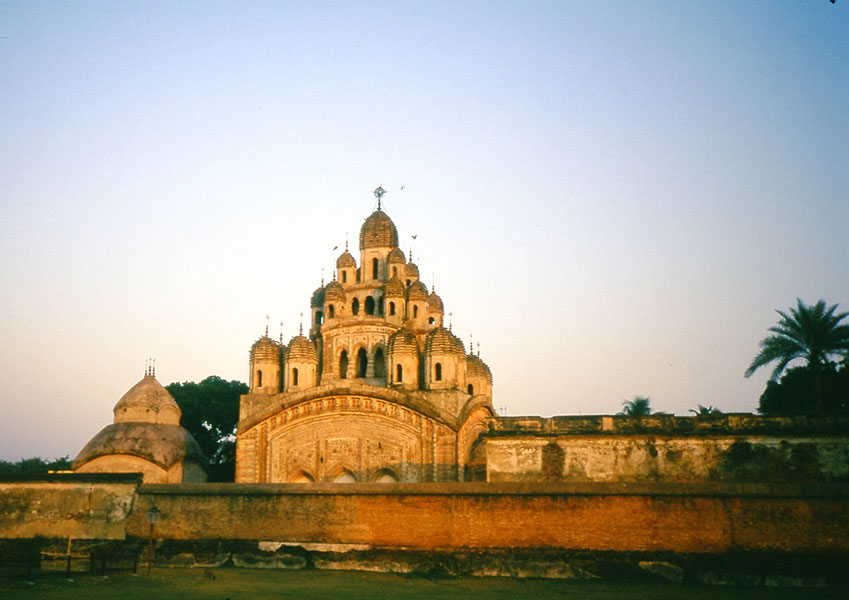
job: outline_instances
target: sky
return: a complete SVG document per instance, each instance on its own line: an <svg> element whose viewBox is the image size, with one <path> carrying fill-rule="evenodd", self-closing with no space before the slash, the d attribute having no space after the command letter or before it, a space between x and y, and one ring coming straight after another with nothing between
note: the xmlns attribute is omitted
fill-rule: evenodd
<svg viewBox="0 0 849 600"><path fill-rule="evenodd" d="M434 283L466 348L471 334L494 375L494 405L502 415L611 414L636 395L650 396L653 409L684 415L701 403L730 411L755 411L770 369L742 377L779 310L821 299L849 308L849 1L585 2L35 2L0 2L0 429L0 460L75 455L112 417L112 406L143 375L147 358L155 358L159 382L198 381L210 375L246 381L249 347L263 332L269 314L271 336L293 337L323 274L327 281L347 236L355 250L360 226L376 205L370 191L380 184L388 191L383 203L429 289Z"/></svg>

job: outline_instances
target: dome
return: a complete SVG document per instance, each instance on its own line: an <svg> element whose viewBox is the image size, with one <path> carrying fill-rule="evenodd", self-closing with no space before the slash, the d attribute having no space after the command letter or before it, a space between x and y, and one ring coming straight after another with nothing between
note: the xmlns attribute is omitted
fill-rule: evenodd
<svg viewBox="0 0 849 600"><path fill-rule="evenodd" d="M425 352L428 354L454 355L466 357L462 342L444 327L437 327L427 336L425 344Z"/></svg>
<svg viewBox="0 0 849 600"><path fill-rule="evenodd" d="M388 258L388 264L402 264L406 263L406 259L403 252L400 248L396 247L389 252Z"/></svg>
<svg viewBox="0 0 849 600"><path fill-rule="evenodd" d="M435 292L431 292L427 299L428 306L431 310L440 312L444 312L444 307L443 303L441 299Z"/></svg>
<svg viewBox="0 0 849 600"><path fill-rule="evenodd" d="M173 397L156 379L154 375L145 375L142 380L129 389L115 405L113 409L115 423L124 422L166 423L178 425L181 415L179 407Z"/></svg>
<svg viewBox="0 0 849 600"><path fill-rule="evenodd" d="M405 286L397 277L393 277L384 284L384 292L386 297L394 297L403 298L405 294Z"/></svg>
<svg viewBox="0 0 849 600"><path fill-rule="evenodd" d="M411 262L406 264L406 275L408 278L412 278L419 279L419 272L418 267L413 263Z"/></svg>
<svg viewBox="0 0 849 600"><path fill-rule="evenodd" d="M325 288L324 298L325 302L331 302L335 301L340 302L344 302L345 298L345 293L343 287L338 281L334 280L328 284Z"/></svg>
<svg viewBox="0 0 849 600"><path fill-rule="evenodd" d="M312 296L311 303L311 307L316 308L321 308L324 303L325 291L325 287L321 286L315 290Z"/></svg>
<svg viewBox="0 0 849 600"><path fill-rule="evenodd" d="M412 355L418 357L419 350L417 340L415 334L412 330L405 328L401 328L392 335L389 339L387 347L388 353L396 356L401 354Z"/></svg>
<svg viewBox="0 0 849 600"><path fill-rule="evenodd" d="M363 224L360 231L360 241L359 246L361 250L372 248L396 248L398 245L398 236L396 227L390 218L381 210L377 210L368 217Z"/></svg>
<svg viewBox="0 0 849 600"><path fill-rule="evenodd" d="M337 258L336 265L337 269L348 268L356 268L356 262L353 256L346 250Z"/></svg>
<svg viewBox="0 0 849 600"><path fill-rule="evenodd" d="M486 369L480 358L473 354L469 354L467 357L467 377L471 378L475 377L486 378Z"/></svg>
<svg viewBox="0 0 849 600"><path fill-rule="evenodd" d="M410 285L407 289L407 297L408 301L419 300L427 300L428 294L426 286L419 280L417 280Z"/></svg>
<svg viewBox="0 0 849 600"><path fill-rule="evenodd" d="M251 347L250 356L251 362L272 362L279 361L280 355L280 345L266 335L257 340Z"/></svg>
<svg viewBox="0 0 849 600"><path fill-rule="evenodd" d="M287 362L310 362L317 363L318 359L317 352L314 344L301 334L292 338L288 346L287 357Z"/></svg>

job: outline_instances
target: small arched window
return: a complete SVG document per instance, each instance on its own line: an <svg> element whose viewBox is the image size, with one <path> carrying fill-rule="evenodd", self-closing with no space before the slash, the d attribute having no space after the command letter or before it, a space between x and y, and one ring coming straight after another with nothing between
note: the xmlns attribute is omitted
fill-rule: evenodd
<svg viewBox="0 0 849 600"><path fill-rule="evenodd" d="M340 356L339 367L339 375L341 379L347 379L348 364L349 362L347 350L343 350Z"/></svg>
<svg viewBox="0 0 849 600"><path fill-rule="evenodd" d="M469 384L467 387L467 391L469 395L474 395L474 389L472 384Z"/></svg>
<svg viewBox="0 0 849 600"><path fill-rule="evenodd" d="M330 304L329 306L328 304L328 318L334 318L335 314L335 310L334 305Z"/></svg>
<svg viewBox="0 0 849 600"><path fill-rule="evenodd" d="M342 271L342 283L347 283L347 271Z"/></svg>
<svg viewBox="0 0 849 600"><path fill-rule="evenodd" d="M396 367L396 382L402 382L403 380L403 369L401 364L397 364Z"/></svg>
<svg viewBox="0 0 849 600"><path fill-rule="evenodd" d="M315 317L315 322L318 326L322 323L323 315L322 311L317 311Z"/></svg>
<svg viewBox="0 0 849 600"><path fill-rule="evenodd" d="M378 279L378 269L379 263L377 258L376 257L372 259L372 279Z"/></svg>
<svg viewBox="0 0 849 600"><path fill-rule="evenodd" d="M441 363L436 362L434 368L434 377L435 381L441 381L442 379L442 367Z"/></svg>
<svg viewBox="0 0 849 600"><path fill-rule="evenodd" d="M357 377L362 378L366 377L367 368L368 364L368 359L366 351L364 348L360 348L357 354Z"/></svg>
<svg viewBox="0 0 849 600"><path fill-rule="evenodd" d="M375 352L374 359L374 376L377 378L384 378L386 375L386 366L384 353L382 348L377 348Z"/></svg>
<svg viewBox="0 0 849 600"><path fill-rule="evenodd" d="M406 281L406 285L408 288L411 284L411 281L412 280L408 279Z"/></svg>
<svg viewBox="0 0 849 600"><path fill-rule="evenodd" d="M395 304L394 302L390 302L389 305L389 315L395 315L396 313L396 309Z"/></svg>
<svg viewBox="0 0 849 600"><path fill-rule="evenodd" d="M298 378L299 374L297 368L293 368L292 371L292 386L298 386Z"/></svg>
<svg viewBox="0 0 849 600"><path fill-rule="evenodd" d="M397 267L393 267L392 270L392 275L393 277L397 276Z"/></svg>
<svg viewBox="0 0 849 600"><path fill-rule="evenodd" d="M418 305L414 305L413 308L413 318L417 318L418 310Z"/></svg>
<svg viewBox="0 0 849 600"><path fill-rule="evenodd" d="M365 313L368 315L373 315L375 311L375 302L374 297L368 296L365 301L364 308L365 306Z"/></svg>
<svg viewBox="0 0 849 600"><path fill-rule="evenodd" d="M262 387L263 385L263 374L261 370L257 370L257 387Z"/></svg>
<svg viewBox="0 0 849 600"><path fill-rule="evenodd" d="M352 313L354 316L358 315L359 309L359 300L356 298L354 298L351 305Z"/></svg>
<svg viewBox="0 0 849 600"><path fill-rule="evenodd" d="M432 325L435 323L435 319L432 317L431 316L428 320L428 322L431 326Z"/></svg>
<svg viewBox="0 0 849 600"><path fill-rule="evenodd" d="M356 282L358 283L360 282L361 274L361 270L358 268L356 271Z"/></svg>

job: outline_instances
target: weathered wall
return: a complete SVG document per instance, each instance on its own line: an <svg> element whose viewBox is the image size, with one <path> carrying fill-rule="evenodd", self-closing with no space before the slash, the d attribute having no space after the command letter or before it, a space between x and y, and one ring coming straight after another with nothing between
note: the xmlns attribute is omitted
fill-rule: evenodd
<svg viewBox="0 0 849 600"><path fill-rule="evenodd" d="M849 551L849 530L834 524L849 522L848 486L772 486L747 484L525 484L441 483L384 485L377 484L247 485L217 484L143 485L127 525L127 535L142 537L148 534L145 512L155 504L162 514L155 531L156 537L179 540L220 538L357 545L428 550L445 549L547 548L617 551L655 551L718 553L732 551L778 551L782 552Z"/></svg>
<svg viewBox="0 0 849 600"><path fill-rule="evenodd" d="M140 475L107 475L87 474L78 476L71 475L55 481L0 482L0 538L29 538L39 536L53 538L96 539L122 539L126 536L125 524L136 499L136 490L141 480Z"/></svg>
<svg viewBox="0 0 849 600"><path fill-rule="evenodd" d="M769 417L731 414L706 417L677 417L669 415L655 415L639 418L619 416L579 417L518 417L493 420L484 440L488 481L570 481L629 482L652 481L680 482L721 481L746 482L849 482L849 420Z"/></svg>

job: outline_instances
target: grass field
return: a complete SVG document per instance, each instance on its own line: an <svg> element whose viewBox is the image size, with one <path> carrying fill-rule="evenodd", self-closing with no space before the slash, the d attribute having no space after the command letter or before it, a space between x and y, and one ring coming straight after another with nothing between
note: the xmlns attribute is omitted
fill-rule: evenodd
<svg viewBox="0 0 849 600"><path fill-rule="evenodd" d="M237 569L215 569L216 580L209 579L200 569L154 569L151 574L98 576L94 575L75 576L70 581L61 576L43 576L30 580L0 580L0 598L97 600L104 599L132 600L141 599L227 599L234 600L297 599L302 600L340 598L363 599L501 599L523 598L616 599L660 600L685 598L689 600L778 600L804 598L832 598L841 597L827 590L807 589L745 588L712 587L665 583L629 583L596 581L499 578L453 578L435 579L376 573L303 570L293 571Z"/></svg>

